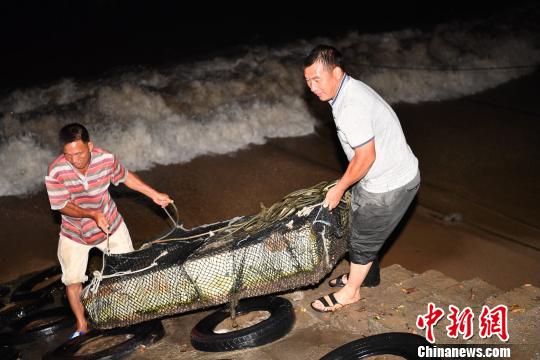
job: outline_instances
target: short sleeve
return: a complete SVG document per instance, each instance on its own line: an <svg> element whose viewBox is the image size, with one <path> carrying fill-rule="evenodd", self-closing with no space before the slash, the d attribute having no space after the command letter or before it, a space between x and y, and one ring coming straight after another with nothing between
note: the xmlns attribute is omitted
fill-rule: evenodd
<svg viewBox="0 0 540 360"><path fill-rule="evenodd" d="M59 210L65 207L68 201L70 200L71 196L68 190L65 185L56 179L50 176L45 176L45 183L51 208L54 210Z"/></svg>
<svg viewBox="0 0 540 360"><path fill-rule="evenodd" d="M340 130L345 137L348 144L353 148L355 148L365 144L374 138L374 132L372 119L364 107L355 104L351 104L343 108L342 112L337 124Z"/></svg>
<svg viewBox="0 0 540 360"><path fill-rule="evenodd" d="M114 154L114 159L112 167L113 167L111 182L112 184L116 186L125 181L127 177L128 173L127 169L123 166L116 156Z"/></svg>

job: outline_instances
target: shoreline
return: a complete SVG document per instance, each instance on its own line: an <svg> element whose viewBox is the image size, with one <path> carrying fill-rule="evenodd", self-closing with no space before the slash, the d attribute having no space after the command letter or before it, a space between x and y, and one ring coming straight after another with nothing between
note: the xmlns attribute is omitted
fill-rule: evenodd
<svg viewBox="0 0 540 360"><path fill-rule="evenodd" d="M536 165L540 155L535 134L540 133L540 105L535 102L535 85L540 79L540 71L482 93L456 100L415 105L399 104L395 106L409 144L420 161L422 181L418 197L418 205L393 241L382 259L382 266L398 263L418 273L430 267L461 280L476 276L506 289L528 283L540 287L540 250L540 210L536 205L540 200L540 169ZM188 163L155 167L150 170L137 172L146 182L174 199L185 227L192 227L260 212L260 203L268 207L292 191L311 186L319 182L338 179L345 166L332 124L325 123L318 126L314 134L302 137L270 139L263 145L252 145L230 154L199 156ZM55 264L60 217L50 210L45 190L26 197L10 196L0 198L0 224L3 228L0 282L13 281L21 276ZM169 229L170 221L165 213L145 197L121 186L114 191L113 196L130 230L135 246ZM482 102L500 105L486 107ZM516 108L528 111L515 112Z"/></svg>
<svg viewBox="0 0 540 360"><path fill-rule="evenodd" d="M268 207L292 191L339 177L340 172L333 154L326 152L326 158L318 157L316 162L305 158L306 154L291 155L296 148L327 149L316 135L299 138L270 140L267 144L254 146L226 155L200 157L187 164L159 166L149 171L137 172L145 181L162 191L169 193L177 205L183 225L189 228L259 212L261 204ZM464 221L445 220L445 212L434 210L423 203L428 191L422 184L416 206L396 234L389 240L381 260L381 267L398 264L418 273L433 268L461 281L477 277L506 290L528 283L540 287L540 280L533 276L540 272L539 252L478 229ZM0 282L14 282L24 275L56 264L56 245L59 226L58 217L49 209L46 193L42 191L26 199L12 197L0 199L3 210L1 223L10 222L11 226L24 223L25 217L31 215L36 226L24 227L20 236L9 230L5 236L12 239L24 239L19 243L10 242L0 257L2 268ZM122 186L114 189L113 195L130 231L136 249L144 241L153 238L170 228L171 223L164 211L143 196ZM5 210L19 205L20 210ZM30 244L34 251L26 250ZM504 265L499 264L504 257ZM254 160L258 167L253 166Z"/></svg>

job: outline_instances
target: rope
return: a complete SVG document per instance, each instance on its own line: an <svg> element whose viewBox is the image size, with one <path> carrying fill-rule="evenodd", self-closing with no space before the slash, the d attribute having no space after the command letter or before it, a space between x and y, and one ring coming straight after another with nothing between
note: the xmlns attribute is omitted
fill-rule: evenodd
<svg viewBox="0 0 540 360"><path fill-rule="evenodd" d="M164 256L169 252L164 251L154 259L152 263L148 266L144 268L134 271L130 270L122 272L118 272L114 274L107 275L103 275L106 261L105 260L105 256L110 254L109 232L106 232L106 248L103 252L102 259L102 266L101 271L97 271L97 270L93 272L93 277L90 284L85 288L83 294L83 298L86 298L90 292L94 294L98 291L100 283L103 279L130 274L141 272L149 269L153 267L158 265L156 261L163 256ZM166 234L159 239L161 239L167 236L175 230L178 227L179 217L177 208L172 201L169 205L172 205L176 215L176 219L175 221L166 208L162 208L167 214L173 223L173 228Z"/></svg>
<svg viewBox="0 0 540 360"><path fill-rule="evenodd" d="M330 224L318 219L322 209L322 203L321 198L329 189L337 183L337 180L332 182L322 182L310 188L298 190L285 197L282 201L275 204L268 208L263 207L260 213L243 222L237 222L231 221L226 226L201 234L186 237L163 239L177 229L179 220L178 211L174 203L171 203L176 214L176 221L165 208L163 208L173 223L173 228L165 235L154 241L145 244L141 249L155 243L159 243L197 238L207 235L213 236L215 233L226 232L223 238L232 238L236 233L243 232L249 234L253 234L273 224L280 222L287 217L293 214L304 217L310 214L314 208L320 207L313 223L319 222L329 226ZM164 251L157 256L149 266L135 271L130 270L107 275L103 275L105 264L105 251L103 255L102 271L94 271L92 280L89 286L84 289L83 298L86 298L90 293L94 294L98 291L100 283L104 279L142 272L158 265L156 261L169 252ZM329 265L328 250L325 242L323 239L323 244L326 264ZM350 195L348 191L345 196L341 199L342 204L348 202ZM109 254L108 233L107 235L107 255Z"/></svg>
<svg viewBox="0 0 540 360"><path fill-rule="evenodd" d="M323 227L321 236L322 238L322 243L324 251L325 259L325 263L327 267L328 267L330 263L329 260L329 254L328 249L326 244L326 240L325 233L326 227ZM320 220L318 220L320 214L323 208L323 206L321 205L317 214L312 224L318 223L322 223L324 225L330 226L332 225L328 222Z"/></svg>
<svg viewBox="0 0 540 360"><path fill-rule="evenodd" d="M109 236L109 233L107 230L106 235L106 248L104 253L110 254Z"/></svg>
<svg viewBox="0 0 540 360"><path fill-rule="evenodd" d="M174 202L169 203L172 205L175 211L176 215L176 219L175 221L167 210L168 209L164 208L163 209L166 213L173 223L173 224L177 225L179 220L178 212L176 206L175 207Z"/></svg>
<svg viewBox="0 0 540 360"><path fill-rule="evenodd" d="M186 237L180 237L165 239L161 238L146 244L160 243L172 241L184 241L202 237L208 235L212 236L216 233L221 233L226 232L222 238L231 238L237 233L242 232L252 234L266 228L270 225L280 222L285 218L293 214L300 216L305 216L309 214L312 209L323 204L319 200L329 189L337 183L337 180L332 182L322 182L310 188L298 190L288 195L280 202L273 204L269 209L262 206L262 210L256 215L248 218L247 220L238 222L233 224L230 223L220 228L214 229L208 232ZM342 202L348 201L345 196Z"/></svg>
<svg viewBox="0 0 540 360"><path fill-rule="evenodd" d="M93 278L91 282L84 290L82 295L84 299L91 293L96 294L99 288L100 283L104 279L133 274L145 271L158 265L157 260L162 257L168 254L168 251L163 251L154 259L150 265L144 268L135 271L129 270L107 275L103 275L105 264L105 253L103 253L103 262L101 271L97 271L97 270L93 272Z"/></svg>
<svg viewBox="0 0 540 360"><path fill-rule="evenodd" d="M178 228L179 220L179 215L178 210L174 202L172 202L168 205L170 205L173 207L176 217L176 221L167 210L166 207L162 209L166 212L166 213L171 221L172 221L173 225L169 232L168 232L164 235L158 238L157 240L159 240L163 239L168 236Z"/></svg>

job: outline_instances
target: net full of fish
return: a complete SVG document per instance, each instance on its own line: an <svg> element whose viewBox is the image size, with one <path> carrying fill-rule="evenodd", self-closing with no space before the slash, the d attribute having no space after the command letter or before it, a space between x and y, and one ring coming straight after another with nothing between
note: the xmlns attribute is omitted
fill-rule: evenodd
<svg viewBox="0 0 540 360"><path fill-rule="evenodd" d="M291 290L315 284L327 275L345 254L348 234L348 213L350 193L346 193L339 205L330 212L322 206L326 191L336 182L323 182L312 187L295 191L255 216L245 216L189 229L177 225L163 238L146 243L138 250L125 254L104 254L102 272L95 272L91 283L84 288L82 300L93 328L105 329L129 325L149 320L236 301L241 299Z"/></svg>

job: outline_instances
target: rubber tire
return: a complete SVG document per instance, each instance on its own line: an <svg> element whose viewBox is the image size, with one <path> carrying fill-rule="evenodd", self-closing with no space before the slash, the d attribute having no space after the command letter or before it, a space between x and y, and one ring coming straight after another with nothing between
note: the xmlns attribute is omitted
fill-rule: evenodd
<svg viewBox="0 0 540 360"><path fill-rule="evenodd" d="M44 355L43 360L60 360L64 359L81 360L97 360L118 359L136 350L138 346L142 345L147 346L158 341L165 335L165 331L161 321L156 320L124 327L105 330L93 330L83 335L67 341L55 349ZM86 344L94 338L98 338L110 336L123 335L133 334L133 336L125 341L108 348L99 351L92 354L80 355L75 354L82 346Z"/></svg>
<svg viewBox="0 0 540 360"><path fill-rule="evenodd" d="M0 334L0 344L19 344L31 342L43 337L53 335L59 330L69 327L75 324L75 319L69 307L57 307L39 311L23 318L10 324L11 331ZM33 328L25 327L33 321L42 319L53 318L58 318L53 321L42 324Z"/></svg>
<svg viewBox="0 0 540 360"><path fill-rule="evenodd" d="M33 291L32 289L41 282L46 280L51 277L56 275L61 274L61 266L53 266L39 272L15 287L11 295L11 301L15 301L35 298L47 293L52 295L55 290L61 289L63 285L59 279L56 281L41 289Z"/></svg>
<svg viewBox="0 0 540 360"><path fill-rule="evenodd" d="M16 360L21 359L21 357L20 353L16 350L9 346L0 345L0 359L5 360Z"/></svg>
<svg viewBox="0 0 540 360"><path fill-rule="evenodd" d="M5 309L10 304L6 304L6 306L0 310L0 325L2 326L9 325L13 322L35 313L48 304L53 302L54 299L50 295L46 294L42 294L42 296L32 299L16 301L11 304L15 304L11 308Z"/></svg>
<svg viewBox="0 0 540 360"><path fill-rule="evenodd" d="M255 298L240 301L236 309L237 316L254 311L266 311L270 312L270 317L254 325L239 330L221 334L214 332L215 327L224 320L230 317L230 309L226 306L212 313L204 318L192 329L191 336L191 344L196 350L211 352L229 351L260 346L274 341L286 335L292 328L295 318L293 307L289 300L280 297L271 296Z"/></svg>
<svg viewBox="0 0 540 360"><path fill-rule="evenodd" d="M392 332L381 334L370 336L347 343L337 348L323 356L320 360L351 360L362 359L366 357L378 355L392 355L404 357L406 359L419 359L417 351L419 346L432 346L423 336L410 333Z"/></svg>
<svg viewBox="0 0 540 360"><path fill-rule="evenodd" d="M9 286L5 285L0 285L0 297L2 297L6 296L11 292L11 288Z"/></svg>

